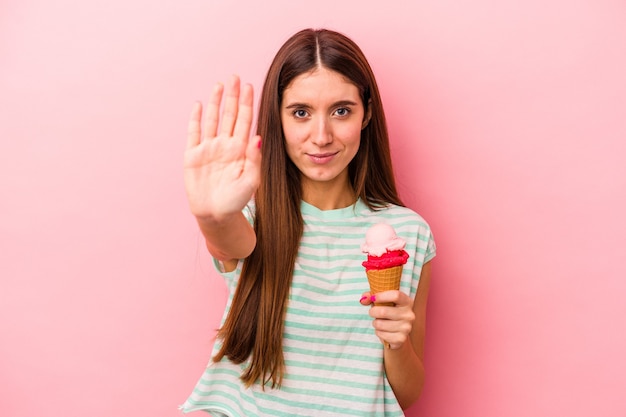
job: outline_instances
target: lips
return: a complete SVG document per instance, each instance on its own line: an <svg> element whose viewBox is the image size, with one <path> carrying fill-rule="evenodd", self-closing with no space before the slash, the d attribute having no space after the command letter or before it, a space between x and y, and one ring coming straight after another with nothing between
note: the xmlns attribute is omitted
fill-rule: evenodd
<svg viewBox="0 0 626 417"><path fill-rule="evenodd" d="M312 162L316 164L325 164L331 161L339 152L326 152L328 153L323 153L307 154L307 155Z"/></svg>

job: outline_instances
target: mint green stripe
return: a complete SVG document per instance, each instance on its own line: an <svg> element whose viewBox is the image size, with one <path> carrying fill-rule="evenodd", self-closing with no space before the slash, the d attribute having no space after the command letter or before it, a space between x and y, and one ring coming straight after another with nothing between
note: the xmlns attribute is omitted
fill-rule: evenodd
<svg viewBox="0 0 626 417"><path fill-rule="evenodd" d="M367 308L363 307L362 313L354 314L349 314L337 312L313 311L306 310L295 308L290 308L289 312L299 316L302 316L310 318L325 318L345 320L360 320L366 322L372 321L372 318L368 314Z"/></svg>
<svg viewBox="0 0 626 417"><path fill-rule="evenodd" d="M376 391L370 396L362 396L344 393L346 392L330 391L326 392L318 390L293 388L289 387L282 387L281 390L286 393L306 395L308 396L320 398L330 398L347 401L351 401L355 403L366 404L376 404L379 400L377 393ZM384 390L380 389L380 394L383 394ZM319 407L313 407L313 409L319 409Z"/></svg>
<svg viewBox="0 0 626 417"><path fill-rule="evenodd" d="M347 274L358 274L362 276L366 281L366 274L365 270L363 266L359 264L352 267L343 265L335 267L324 266L322 267L317 267L312 264L304 264L300 262L299 265L300 269L295 269L294 274L296 274L302 271L312 272L324 275L344 273ZM405 268L402 272L406 274L410 272L409 268ZM354 280L359 278L358 277L350 279ZM342 282L344 282L342 278Z"/></svg>
<svg viewBox="0 0 626 417"><path fill-rule="evenodd" d="M347 415L362 416L363 412L347 408L325 405L324 401L316 403L312 401L310 402L295 401L282 398L278 399L272 397L266 398L267 394L260 393L259 397L263 397L267 401L275 402L279 404L309 410L314 410L320 412L329 412L338 413L342 415ZM288 413L271 408L263 408L259 407L260 411L269 416L294 417L292 412ZM282 389L288 392L289 390Z"/></svg>
<svg viewBox="0 0 626 417"><path fill-rule="evenodd" d="M295 360L285 360L285 366L290 367L304 369L333 371L338 372L345 373L348 378L357 375L377 376L380 374L375 370L373 371L351 367L344 367L321 364L316 364L309 362L303 362ZM233 382L227 379L218 378L209 381L201 379L198 385L210 387L216 384L226 385L230 387L238 390L240 386L238 382ZM211 370L211 376L221 375L233 378L234 381L238 381L240 377L239 373L230 369L216 368ZM310 381L315 380L316 376L307 375L299 376L289 372L283 377L287 380L301 380ZM207 395L211 391L204 391L197 387L193 390L200 395ZM354 383L359 384L358 382L350 381L351 387ZM381 346L377 344L375 347ZM250 397L246 399L252 400Z"/></svg>
<svg viewBox="0 0 626 417"><path fill-rule="evenodd" d="M347 228L345 227L354 228L368 228L372 223L371 221L365 220L364 221L362 217L358 218L342 218L334 220L335 219L321 219L321 220L313 215L308 214L304 215L306 225L315 225L319 224L326 225L338 228ZM363 213L357 213L359 216Z"/></svg>
<svg viewBox="0 0 626 417"><path fill-rule="evenodd" d="M216 397L222 396L238 404L243 400L254 407L255 405L255 399L241 391L240 384L225 380L219 379L210 382L212 383L209 385L210 391L203 391L197 387L192 391L197 395L203 397ZM198 405L202 404L206 405L216 400L210 401L192 401ZM224 405L224 403L220 401L219 405ZM225 387L227 388L218 388L219 386ZM239 394L234 396L233 393Z"/></svg>
<svg viewBox="0 0 626 417"><path fill-rule="evenodd" d="M377 348L380 344L379 342L373 343L374 342L360 341L352 340L348 342L343 341L339 341L335 338L323 338L309 337L295 334L285 333L284 336L285 339L290 340L305 342L313 344L327 345L342 346L353 348L362 348L373 349Z"/></svg>
<svg viewBox="0 0 626 417"><path fill-rule="evenodd" d="M218 411L221 413L227 413L227 415L237 416L239 413L231 407L227 405L222 401L213 400L209 401L196 401L189 399L188 401L189 407L184 407L183 411L186 413L196 411ZM222 397L228 398L235 402L238 402L229 397L230 396L222 393Z"/></svg>
<svg viewBox="0 0 626 417"><path fill-rule="evenodd" d="M310 298L298 295L290 295L290 300L300 303L302 303L313 306L320 307L328 308L335 307L351 307L356 305L359 301L349 300L344 301L336 300L338 301L332 300L329 301L325 300L321 300L317 298Z"/></svg>
<svg viewBox="0 0 626 417"><path fill-rule="evenodd" d="M324 289L307 284L303 283L293 282L292 284L292 288L306 290L314 293L321 294L326 296L331 295L339 297L342 296L347 296L354 295L356 290L350 289L339 291L335 289L329 288L331 289Z"/></svg>
<svg viewBox="0 0 626 417"><path fill-rule="evenodd" d="M293 320L289 320L285 322L285 328L287 329L290 327L297 328L305 330L314 330L325 333L330 332L355 333L353 334L371 334L371 327L364 328L360 328L351 326L326 326L321 330L319 324L309 324L297 322L291 321Z"/></svg>
<svg viewBox="0 0 626 417"><path fill-rule="evenodd" d="M339 372L343 372L350 375L356 375L371 376L375 377L379 375L379 372L376 370L370 370L352 367L346 367L330 365L322 364L314 364L309 362L305 362L292 360L286 360L285 364L292 367L297 368L317 370L327 370Z"/></svg>
<svg viewBox="0 0 626 417"><path fill-rule="evenodd" d="M331 247L335 250L340 250L349 251L358 250L360 253L360 245L363 240L362 237L359 241L355 242L345 242L344 240L336 242L332 242L332 244L326 243L317 243L305 241L301 242L300 246L313 249L323 249Z"/></svg>
<svg viewBox="0 0 626 417"><path fill-rule="evenodd" d="M300 251L298 255L298 258L327 263L327 264L335 262L345 262L343 263L355 262L359 264L363 261L367 259L367 255L361 252L352 253L328 254L322 254L320 255L308 253ZM332 248L331 252L336 251L336 248Z"/></svg>
<svg viewBox="0 0 626 417"><path fill-rule="evenodd" d="M359 263L353 266L340 265L335 267L331 267L327 265L321 266L316 266L316 264L312 264L299 262L298 265L300 268L299 270L296 266L294 273L298 273L300 270L317 273L323 276L328 275L334 274L335 281L341 274L359 274L366 278L365 268Z"/></svg>
<svg viewBox="0 0 626 417"><path fill-rule="evenodd" d="M334 352L325 352L317 350L300 348L285 346L283 351L294 353L306 355L314 357L326 357L341 360L349 359L355 361L377 363L381 360L380 356L357 355L348 353L349 354L343 354L339 356Z"/></svg>
<svg viewBox="0 0 626 417"><path fill-rule="evenodd" d="M209 372L212 376L215 375L225 375L237 378L237 380L240 376L240 373L234 370L225 368L219 368L215 367L217 368L210 368ZM215 382L216 381L207 381L203 379L202 379L198 382L203 385L209 385Z"/></svg>
<svg viewBox="0 0 626 417"><path fill-rule="evenodd" d="M371 384L361 383L357 381L350 379L346 379L346 380L330 378L313 376L314 375L292 375L287 379L297 381L301 381L307 383L314 383L316 382L330 385L334 385L344 387L346 387L348 384L350 388L372 390L370 391L375 391L382 388L375 384ZM353 378L355 374L351 371L345 376L348 378Z"/></svg>

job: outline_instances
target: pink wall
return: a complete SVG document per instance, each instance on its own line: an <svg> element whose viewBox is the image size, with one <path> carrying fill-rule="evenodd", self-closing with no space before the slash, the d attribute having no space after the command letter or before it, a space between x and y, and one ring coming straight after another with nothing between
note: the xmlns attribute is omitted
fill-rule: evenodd
<svg viewBox="0 0 626 417"><path fill-rule="evenodd" d="M193 100L206 97L212 83L236 71L259 88L271 56L288 35L305 26L328 27L348 33L362 46L377 73L391 126L398 173L405 200L432 223L439 247L429 308L427 354L428 381L423 398L407 415L433 417L626 416L625 314L626 175L626 5L621 0L510 0L382 2L338 1L301 2L132 0L83 1L3 0L0 13L0 415L15 417L52 416L178 416L177 407L193 387L206 361L224 301L224 289L210 267L183 193L181 166L186 120Z"/></svg>

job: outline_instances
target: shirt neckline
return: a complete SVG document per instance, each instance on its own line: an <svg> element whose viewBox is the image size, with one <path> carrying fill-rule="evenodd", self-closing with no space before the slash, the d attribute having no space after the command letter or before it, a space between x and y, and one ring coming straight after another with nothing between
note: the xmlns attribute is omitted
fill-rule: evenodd
<svg viewBox="0 0 626 417"><path fill-rule="evenodd" d="M300 205L302 214L316 217L316 218L333 220L334 219L341 219L352 218L368 207L358 198L355 204L343 208L327 210L322 210L302 200Z"/></svg>

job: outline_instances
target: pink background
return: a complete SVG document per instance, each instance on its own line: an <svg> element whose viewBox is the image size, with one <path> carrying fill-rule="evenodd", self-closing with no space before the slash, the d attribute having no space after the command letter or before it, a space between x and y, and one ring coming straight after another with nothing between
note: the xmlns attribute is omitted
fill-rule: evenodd
<svg viewBox="0 0 626 417"><path fill-rule="evenodd" d="M178 416L177 406L189 394L206 363L224 303L224 286L212 270L184 196L181 167L186 122L193 100L206 98L212 84L235 72L259 88L272 55L287 37L302 27L327 27L346 32L361 45L377 74L390 123L396 167L405 201L431 222L438 245L428 317L427 382L422 399L407 415L433 417L626 416L625 304L626 192L626 3L616 0L343 1L306 2L131 0L2 0L0 14L0 416Z"/></svg>

